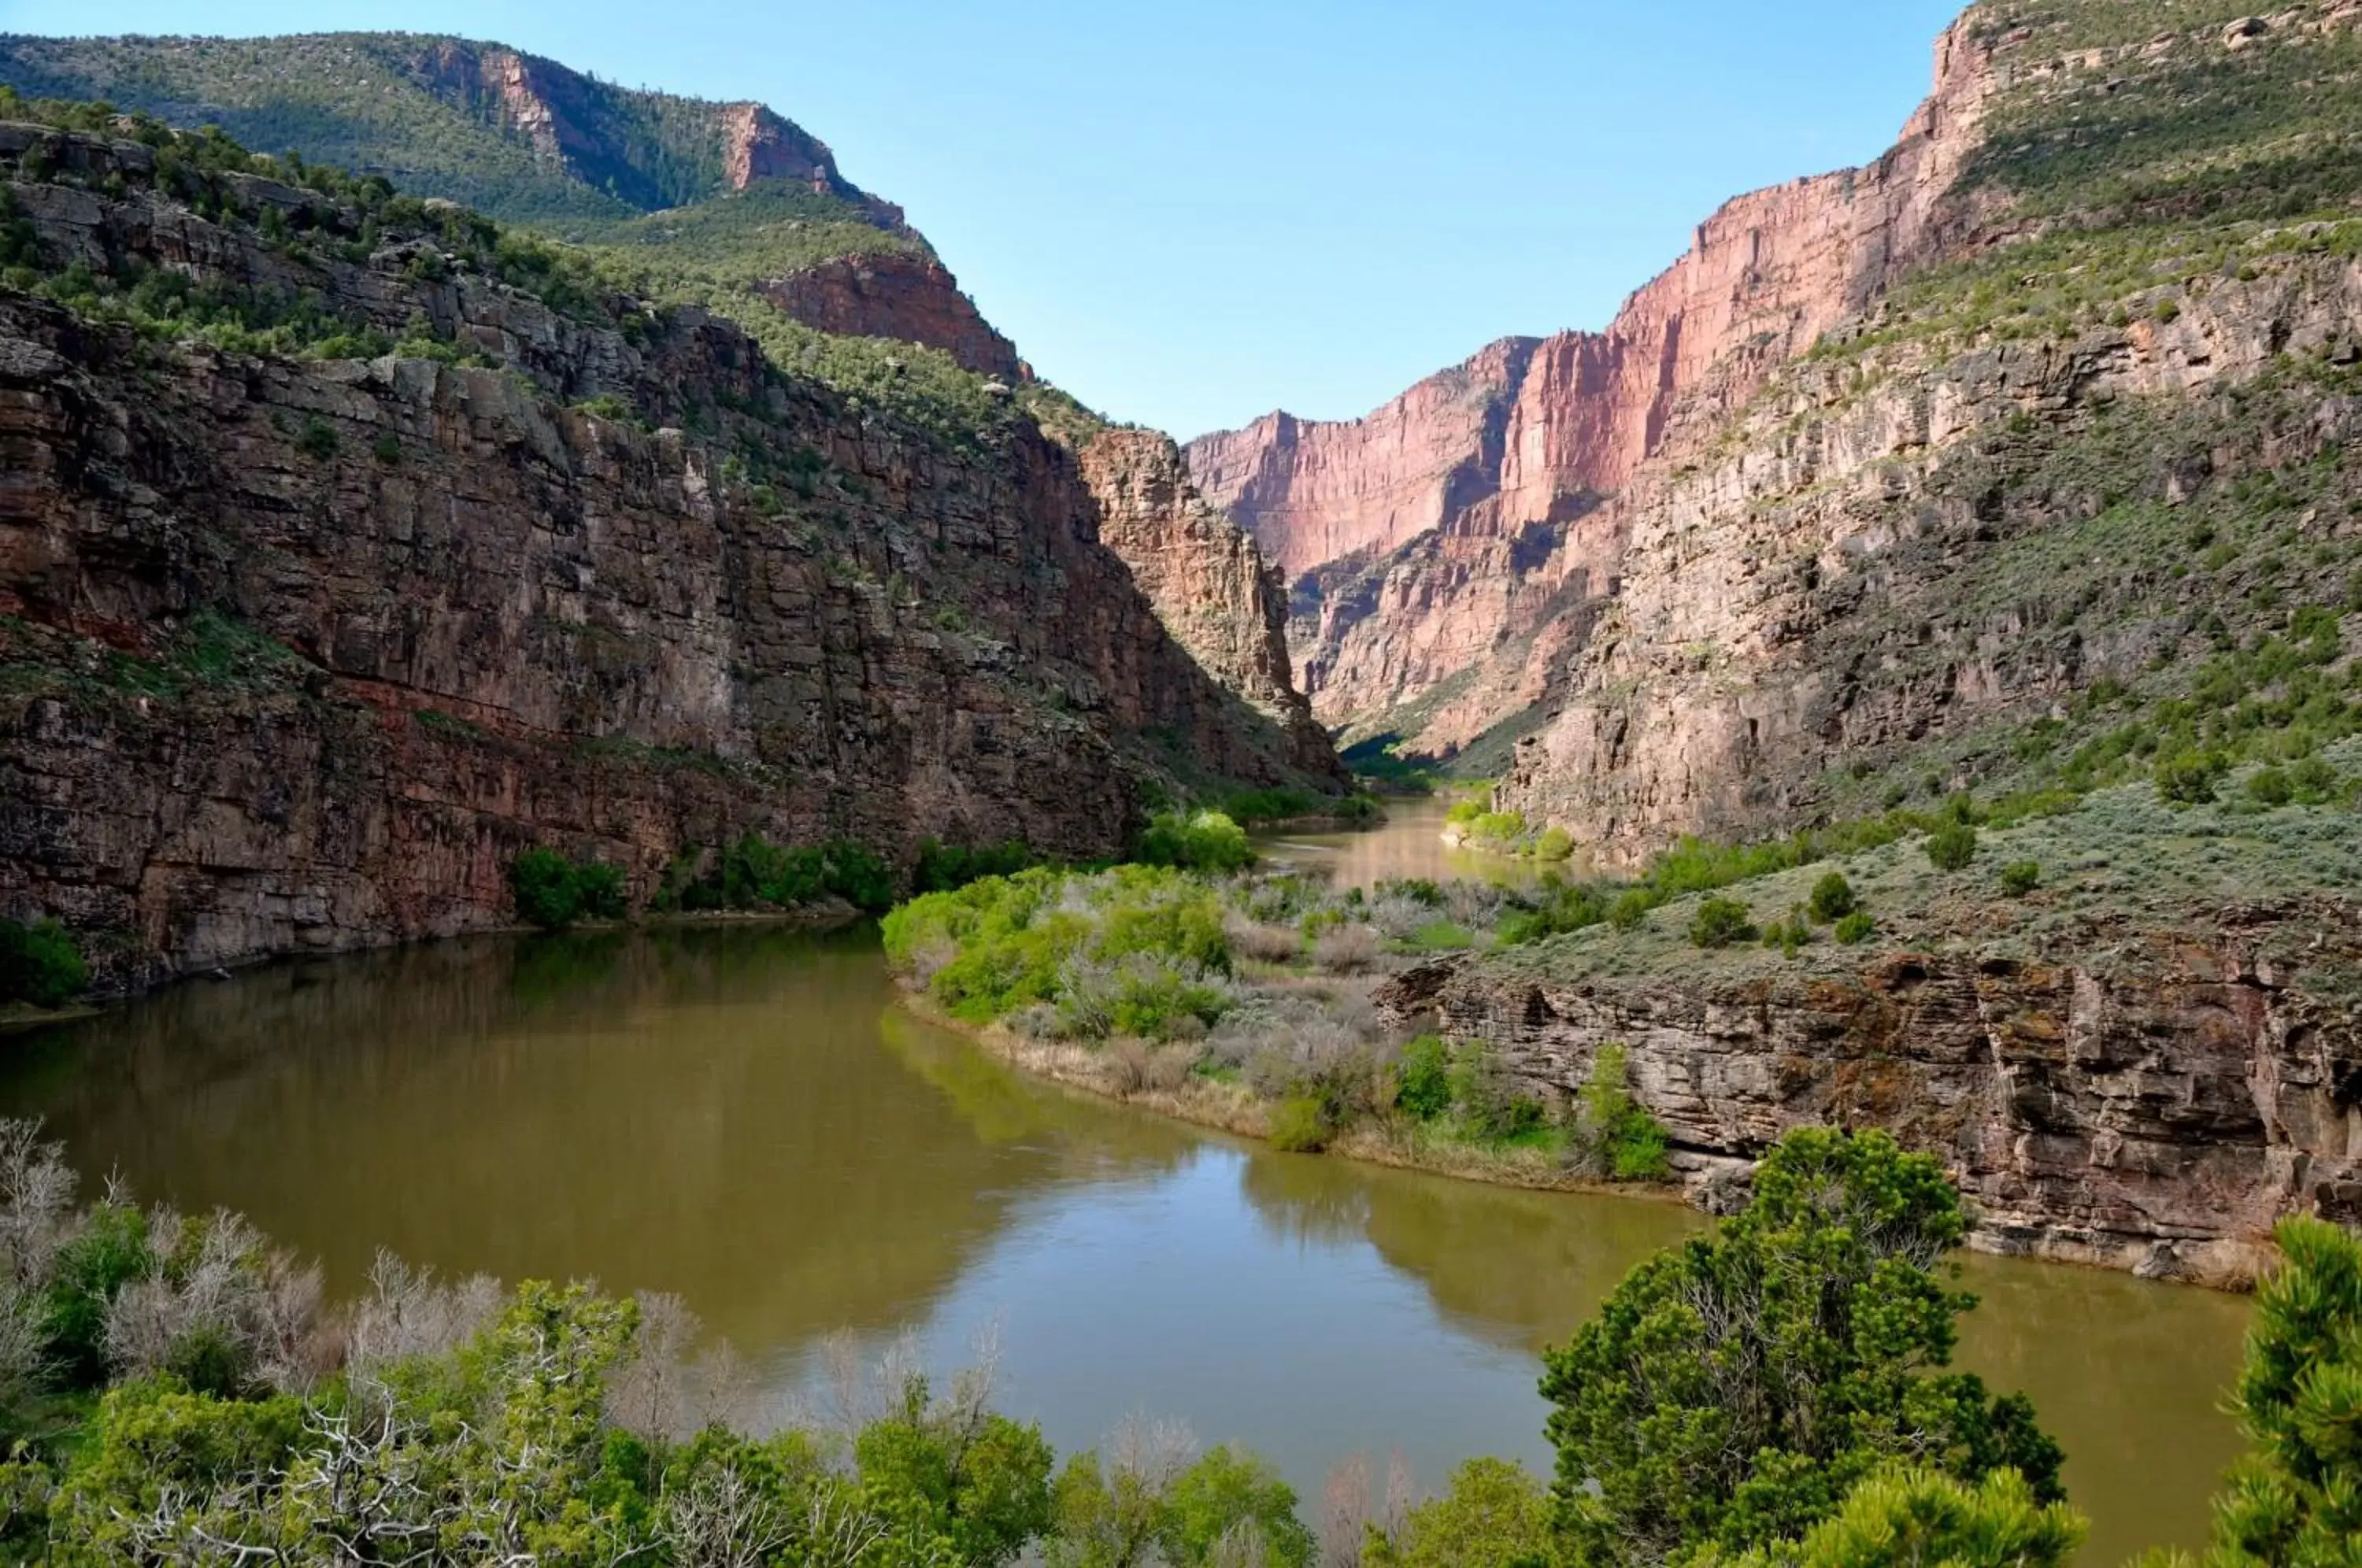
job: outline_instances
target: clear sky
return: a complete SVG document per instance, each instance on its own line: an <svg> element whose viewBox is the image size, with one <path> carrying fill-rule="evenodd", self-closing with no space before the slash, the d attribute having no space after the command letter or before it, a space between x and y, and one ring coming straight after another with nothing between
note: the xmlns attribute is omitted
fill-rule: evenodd
<svg viewBox="0 0 2362 1568"><path fill-rule="evenodd" d="M1189 436L1283 406L1310 417L1354 417L1497 337L1604 326L1622 299L1681 252L1695 222L1739 191L1876 157L1928 87L1934 40L1959 0L879 0L528 4L504 0L0 0L0 30L42 33L262 33L395 28L498 39L627 84L767 102L831 144L849 179L905 206L985 311L1045 375L1107 413Z"/></svg>

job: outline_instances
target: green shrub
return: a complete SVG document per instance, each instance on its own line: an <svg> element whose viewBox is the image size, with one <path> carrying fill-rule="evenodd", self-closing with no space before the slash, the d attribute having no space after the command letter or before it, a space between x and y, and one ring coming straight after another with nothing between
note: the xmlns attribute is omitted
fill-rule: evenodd
<svg viewBox="0 0 2362 1568"><path fill-rule="evenodd" d="M399 463L403 456L403 448L399 437L391 431L380 434L371 443L371 455L379 462L389 467Z"/></svg>
<svg viewBox="0 0 2362 1568"><path fill-rule="evenodd" d="M1218 812L1243 826L1253 826L1293 819L1336 813L1342 809L1342 801L1300 787L1278 787L1253 790L1236 791L1222 798Z"/></svg>
<svg viewBox="0 0 2362 1568"><path fill-rule="evenodd" d="M1734 900L1717 897L1705 900L1699 907L1689 927L1689 938L1694 944L1702 948L1718 948L1756 938L1758 931L1745 904Z"/></svg>
<svg viewBox="0 0 2362 1568"><path fill-rule="evenodd" d="M1519 1568L1549 1562L1551 1500L1548 1489L1521 1465L1496 1458L1476 1458L1461 1466L1445 1493L1409 1510L1399 1531L1392 1536L1373 1533L1362 1560L1365 1568Z"/></svg>
<svg viewBox="0 0 2362 1568"><path fill-rule="evenodd" d="M579 917L595 920L621 920L628 913L625 878L620 867L602 861L593 861L579 865L575 869L576 905Z"/></svg>
<svg viewBox="0 0 2362 1568"><path fill-rule="evenodd" d="M1642 889L1630 889L1619 895L1609 907L1607 921L1617 931L1628 933L1636 931L1643 925L1654 905L1648 894Z"/></svg>
<svg viewBox="0 0 2362 1568"><path fill-rule="evenodd" d="M2246 791L2251 800L2268 808L2277 808L2290 803L2295 795L2295 785L2290 774L2277 767L2267 767L2250 776L2246 784Z"/></svg>
<svg viewBox="0 0 2362 1568"><path fill-rule="evenodd" d="M2336 792L2341 779L2337 769L2323 757L2314 755L2301 759L2290 767L2289 774L2295 801L2308 804L2325 804Z"/></svg>
<svg viewBox="0 0 2362 1568"><path fill-rule="evenodd" d="M1396 1104L1403 1112L1421 1121L1433 1121L1450 1111L1454 1099L1451 1077L1451 1053L1440 1035L1421 1035L1405 1045L1396 1071Z"/></svg>
<svg viewBox="0 0 2362 1568"><path fill-rule="evenodd" d="M1324 1149L1334 1133L1324 1101L1317 1096L1297 1094L1272 1104L1268 1116L1268 1138L1273 1148L1285 1152L1316 1153Z"/></svg>
<svg viewBox="0 0 2362 1568"><path fill-rule="evenodd" d="M912 879L913 894L955 890L986 878L1010 876L1037 863L1037 858L1022 841L1010 840L997 846L976 848L945 845L930 837L920 847Z"/></svg>
<svg viewBox="0 0 2362 1568"><path fill-rule="evenodd" d="M1544 1129L1548 1112L1539 1099L1522 1090L1513 1077L1504 1069L1498 1055L1484 1042L1469 1042L1452 1053L1448 1076L1457 1119L1463 1134L1474 1142L1500 1143L1519 1141Z"/></svg>
<svg viewBox="0 0 2362 1568"><path fill-rule="evenodd" d="M69 1387L84 1390L104 1386L106 1376L105 1324L108 1307L125 1285L153 1271L156 1265L147 1215L135 1207L106 1200L91 1209L83 1230L59 1252L39 1311L45 1356Z"/></svg>
<svg viewBox="0 0 2362 1568"><path fill-rule="evenodd" d="M2022 898L2031 894L2041 883L2041 868L2037 862L2027 860L2014 862L2004 867L2001 874L2001 883L2005 892L2015 898Z"/></svg>
<svg viewBox="0 0 2362 1568"><path fill-rule="evenodd" d="M889 964L905 972L918 971L938 1001L964 1021L987 1023L1037 1002L1058 1007L1066 1030L1089 1039L1118 1030L1149 1038L1168 1038L1186 1015L1210 1025L1230 1004L1220 979L1231 963L1220 903L1204 881L1164 867L1123 867L1096 875L1033 869L914 899L888 913L882 930Z"/></svg>
<svg viewBox="0 0 2362 1568"><path fill-rule="evenodd" d="M2160 798L2169 804L2179 806L2200 805L2214 801L2218 785L2230 769L2230 759L2220 751L2183 750L2159 758L2154 768L2154 777Z"/></svg>
<svg viewBox="0 0 2362 1568"><path fill-rule="evenodd" d="M1855 911L1860 905L1855 889L1841 871L1831 870L1820 878L1813 886L1809 898L1809 909L1813 920L1823 924L1832 923Z"/></svg>
<svg viewBox="0 0 2362 1568"><path fill-rule="evenodd" d="M1803 948L1816 940L1813 927L1799 906L1785 919L1773 922L1762 933L1763 945L1782 951L1785 956L1793 958Z"/></svg>
<svg viewBox="0 0 2362 1568"><path fill-rule="evenodd" d="M553 850L537 846L520 852L510 867L511 889L516 912L521 920L547 931L566 930L580 919L621 920L629 912L625 879L621 868L599 860L574 861Z"/></svg>
<svg viewBox="0 0 2362 1568"><path fill-rule="evenodd" d="M1566 1347L1547 1353L1542 1393L1555 1407L1548 1424L1561 1479L1557 1560L1581 1563L1672 1562L1710 1544L1734 1553L1768 1548L1834 1515L1853 1485L1897 1462L1926 1462L1966 1484L2014 1469L2042 1505L2058 1501L2060 1452L2021 1395L1994 1398L1976 1376L1943 1371L1957 1339L1956 1316L1974 1300L1955 1289L1939 1262L1968 1232L1959 1197L1935 1157L1904 1153L1887 1135L1802 1129L1786 1134L1758 1166L1748 1207L1713 1231L1639 1264Z"/></svg>
<svg viewBox="0 0 2362 1568"><path fill-rule="evenodd" d="M794 909L833 896L867 913L882 913L895 902L896 886L893 871L877 854L852 840L835 839L817 846L790 847L776 845L759 834L748 834L724 849L709 873L679 890L679 904L686 911Z"/></svg>
<svg viewBox="0 0 2362 1568"><path fill-rule="evenodd" d="M1487 812L1477 814L1468 825L1468 837L1493 845L1511 845L1523 838L1527 831L1527 823L1523 813L1515 812Z"/></svg>
<svg viewBox="0 0 2362 1568"><path fill-rule="evenodd" d="M1840 944L1856 945L1867 941L1876 933L1875 920L1865 911L1857 910L1837 922L1832 934Z"/></svg>
<svg viewBox="0 0 2362 1568"><path fill-rule="evenodd" d="M298 439L299 448L305 454L316 459L326 460L335 456L339 447L339 438L336 428L322 419L315 415L305 421Z"/></svg>
<svg viewBox="0 0 2362 1568"><path fill-rule="evenodd" d="M1561 827L1552 826L1540 834L1534 843L1534 855L1537 859L1547 862L1562 862L1571 858L1574 847L1572 834Z"/></svg>
<svg viewBox="0 0 2362 1568"><path fill-rule="evenodd" d="M1253 864L1258 856L1244 832L1234 820L1219 812L1204 811L1187 816L1170 812L1154 817L1140 839L1135 858L1144 865L1217 872L1237 871Z"/></svg>
<svg viewBox="0 0 2362 1568"><path fill-rule="evenodd" d="M1952 822L1940 826L1927 834L1924 845L1928 859L1938 869L1952 871L1963 870L1974 860L1978 847L1978 836L1974 827L1964 822Z"/></svg>
<svg viewBox="0 0 2362 1568"><path fill-rule="evenodd" d="M54 919L39 921L28 925L9 920L0 920L0 1005L18 1000L50 1009L62 1006L82 993L88 983L88 967L69 930Z"/></svg>
<svg viewBox="0 0 2362 1568"><path fill-rule="evenodd" d="M537 846L522 851L512 863L509 873L514 909L523 921L546 930L562 930L573 924L580 911L575 863L554 850Z"/></svg>
<svg viewBox="0 0 2362 1568"><path fill-rule="evenodd" d="M1670 1177L1669 1132L1628 1092L1628 1056L1624 1045L1613 1043L1601 1046L1578 1098L1568 1149L1571 1165L1587 1174L1618 1181L1661 1181Z"/></svg>

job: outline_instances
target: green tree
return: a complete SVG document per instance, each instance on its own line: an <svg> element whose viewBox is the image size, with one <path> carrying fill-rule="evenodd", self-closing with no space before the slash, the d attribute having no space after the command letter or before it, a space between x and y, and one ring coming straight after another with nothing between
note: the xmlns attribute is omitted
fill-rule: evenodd
<svg viewBox="0 0 2362 1568"><path fill-rule="evenodd" d="M1412 1509L1395 1537L1374 1534L1363 1557L1366 1568L1515 1568L1547 1562L1551 1508L1546 1487L1521 1465L1496 1458L1477 1458L1461 1466L1446 1493Z"/></svg>
<svg viewBox="0 0 2362 1568"><path fill-rule="evenodd" d="M1939 869L1953 871L1963 869L1973 861L1978 848L1978 836L1974 826L1968 823L1956 821L1938 827L1926 835L1925 847L1930 862Z"/></svg>
<svg viewBox="0 0 2362 1568"><path fill-rule="evenodd" d="M1716 948L1755 939L1759 933L1745 904L1736 900L1716 897L1705 900L1698 908L1689 929L1690 940L1701 948Z"/></svg>
<svg viewBox="0 0 2362 1568"><path fill-rule="evenodd" d="M21 999L41 1007L59 1008L81 993L88 982L88 967L70 932L57 920L43 920L28 925L11 920L0 920L0 1004Z"/></svg>
<svg viewBox="0 0 2362 1568"><path fill-rule="evenodd" d="M1561 1543L1567 1560L1586 1568L1653 1562L1704 1546L1740 1552L1798 1537L1834 1513L1851 1485L1899 1456L1971 1482L2004 1466L2018 1469L2041 1502L2058 1501L2060 1453L2021 1396L1994 1399L1976 1376L1939 1372L1954 1349L1956 1315L1974 1303L1938 1279L1937 1263L1966 1231L1958 1195L1932 1157L1905 1154L1886 1135L1802 1128L1784 1138L1759 1165L1753 1200L1716 1233L1659 1254L1627 1275L1592 1324L1545 1359Z"/></svg>
<svg viewBox="0 0 2362 1568"><path fill-rule="evenodd" d="M1809 907L1812 917L1817 922L1827 924L1834 922L1855 911L1860 905L1855 889L1841 871L1831 870L1814 883L1810 895Z"/></svg>
<svg viewBox="0 0 2362 1568"><path fill-rule="evenodd" d="M579 879L575 865L561 854L544 847L531 847L517 854L509 869L513 899L520 919L546 930L562 930L571 925L581 912Z"/></svg>
<svg viewBox="0 0 2362 1568"><path fill-rule="evenodd" d="M1295 1492L1260 1457L1220 1446L1187 1464L1186 1437L1168 1429L1127 1431L1119 1441L1111 1462L1094 1452L1077 1454L1061 1473L1055 1487L1054 1532L1044 1541L1046 1561L1056 1568L1144 1568L1153 1562L1186 1568L1219 1562L1259 1562L1272 1568L1304 1568L1314 1557L1316 1540L1297 1517Z"/></svg>
<svg viewBox="0 0 2362 1568"><path fill-rule="evenodd" d="M1051 1523L1053 1452L1036 1426L1021 1424L957 1396L939 1408L930 1408L926 1380L914 1377L903 1386L901 1409L863 1429L855 1448L864 1485L873 1492L897 1499L899 1515L921 1509L929 1532L949 1541L963 1562L987 1568L1008 1562Z"/></svg>
<svg viewBox="0 0 2362 1568"><path fill-rule="evenodd" d="M2086 1531L2086 1521L2065 1503L2044 1503L2017 1472L2002 1468L1972 1485L1926 1470L1893 1470L1871 1475L1849 1492L1839 1511L1796 1541L1787 1541L1734 1557L1709 1554L1695 1568L2070 1568Z"/></svg>
<svg viewBox="0 0 2362 1568"><path fill-rule="evenodd" d="M2362 1562L2362 1238L2320 1220L2289 1220L2276 1232L2285 1263L2263 1281L2257 1293L2244 1367L2234 1397L2251 1451L2234 1466L2219 1501L2211 1568L2348 1568Z"/></svg>

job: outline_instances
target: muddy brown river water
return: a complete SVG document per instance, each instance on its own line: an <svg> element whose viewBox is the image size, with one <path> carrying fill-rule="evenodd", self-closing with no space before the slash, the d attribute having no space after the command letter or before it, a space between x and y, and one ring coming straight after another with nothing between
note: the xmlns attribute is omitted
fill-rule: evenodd
<svg viewBox="0 0 2362 1568"><path fill-rule="evenodd" d="M815 1382L824 1338L842 1329L876 1346L910 1332L935 1366L958 1365L979 1329L998 1322L1009 1411L1039 1420L1061 1450L1093 1443L1131 1412L1185 1419L1203 1441L1240 1440L1274 1457L1311 1503L1340 1459L1399 1450L1430 1485L1473 1453L1515 1455L1547 1473L1538 1353L1573 1332L1627 1267L1702 1221L1657 1201L1515 1192L1264 1150L1031 1082L897 1010L874 936L741 927L432 944L398 953L279 966L171 990L104 1017L6 1042L0 1111L42 1115L91 1181L119 1169L144 1197L241 1209L281 1242L323 1259L334 1291L351 1291L381 1247L444 1271L564 1277L678 1292L782 1395ZM2244 1300L2092 1271L1969 1257L1966 1276L1984 1303L1966 1320L1962 1361L2000 1386L2025 1389L2069 1451L2071 1494L2095 1520L2088 1562L2114 1565L2143 1546L2202 1544L2210 1491L2238 1441L2219 1403L2238 1359ZM1375 834L1295 841L1283 854L1330 860L1348 876L1455 874L1422 810Z"/></svg>

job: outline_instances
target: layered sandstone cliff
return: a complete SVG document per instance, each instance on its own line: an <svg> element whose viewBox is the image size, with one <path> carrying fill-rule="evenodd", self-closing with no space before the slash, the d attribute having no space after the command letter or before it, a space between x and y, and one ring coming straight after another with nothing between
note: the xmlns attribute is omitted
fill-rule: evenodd
<svg viewBox="0 0 2362 1568"><path fill-rule="evenodd" d="M2286 517L2286 566L2263 547L2207 572L2200 532L2213 514L2241 520L2235 491L2333 459L2362 434L2362 397L2341 369L2362 352L2362 268L2343 258L2296 254L2174 294L2173 319L2101 323L2069 339L2004 341L1955 354L1915 349L1801 368L1737 424L1715 418L1683 439L1694 462L1644 471L1616 505L1628 536L1620 595L1551 688L1551 713L1519 745L1502 794L1505 804L1568 828L1611 864L1633 865L1685 833L1746 838L1833 816L1838 768L1881 769L1923 754L1945 790L2008 778L2018 734L1978 740L1988 727L2053 722L2095 680L2136 684L2282 628L2288 604L2345 602L2358 539L2356 485L2337 479Z"/></svg>
<svg viewBox="0 0 2362 1568"><path fill-rule="evenodd" d="M967 370L1013 381L1031 379L1013 344L986 321L946 268L928 255L885 251L837 258L755 282L753 292L802 324L831 334L894 338L942 349Z"/></svg>
<svg viewBox="0 0 2362 1568"><path fill-rule="evenodd" d="M1411 972L1380 996L1403 1019L1496 1045L1508 1069L1538 1090L1562 1099L1579 1093L1603 1045L1626 1047L1634 1095L1670 1129L1677 1163L1705 1203L1793 1125L1878 1126L1943 1159L1970 1204L1977 1246L2215 1285L2245 1283L2268 1257L2271 1225L2290 1211L2362 1220L2362 1064L2326 974L2362 963L2361 908L2326 900L2218 911L2210 936L2127 940L2123 930L2092 929L2060 944L2092 956L2043 960L1960 951L1887 954L1854 967L1758 966L1670 979L1586 972L1571 964L1451 961Z"/></svg>
<svg viewBox="0 0 2362 1568"><path fill-rule="evenodd" d="M1688 253L1630 299L1606 331L1500 341L1359 422L1324 425L1275 414L1243 430L1204 436L1188 445L1191 471L1210 499L1234 513L1300 587L1296 650L1319 712L1332 722L1403 707L1466 668L1466 651L1534 631L1541 616L1518 613L1560 608L1567 580L1582 572L1577 600L1612 592L1617 541L1588 529L1566 549L1566 525L1628 480L1661 447L1674 406L1707 385L1724 407L1741 405L1764 375L1800 353L1912 266L1937 255L1962 219L1944 204L1996 85L1990 55L1970 28L1958 25L1937 43L1935 91L1878 163L1759 192L1732 202L1697 228ZM1467 726L1445 724L1417 739L1447 745L1472 738ZM1415 548L1428 535L1453 542Z"/></svg>
<svg viewBox="0 0 2362 1568"><path fill-rule="evenodd" d="M331 950L504 922L504 868L521 846L541 843L619 862L644 894L677 857L756 830L786 843L850 835L896 856L924 835L1093 857L1120 849L1164 746L1207 772L1272 783L1335 766L1300 724L1283 726L1285 664L1229 689L1174 637L1101 532L1107 517L1071 453L1013 414L955 444L778 373L735 326L694 312L568 315L440 253L433 230L349 260L361 220L328 196L243 173L220 179L226 210L275 213L308 244L268 244L243 220L206 216L151 188L152 149L29 127L0 127L0 171L45 264L128 277L135 260L237 289L299 290L347 322L434 333L498 369L414 358L293 359L154 340L10 291L0 302L0 911L68 918L118 984L290 950ZM1201 578L1252 602L1253 558L1219 541ZM1192 580L1177 538L1149 560L1167 583ZM56 178L22 177L31 149Z"/></svg>
<svg viewBox="0 0 2362 1568"><path fill-rule="evenodd" d="M1266 718L1285 739L1285 759L1306 775L1344 785L1348 780L1324 730L1313 720L1308 702L1295 686L1286 638L1286 595L1278 573L1234 523L1207 503L1191 485L1175 444L1159 432L1109 429L1086 446L1080 455L1081 472L1099 508L1101 540L1131 567L1134 580L1172 634L1203 668Z"/></svg>

